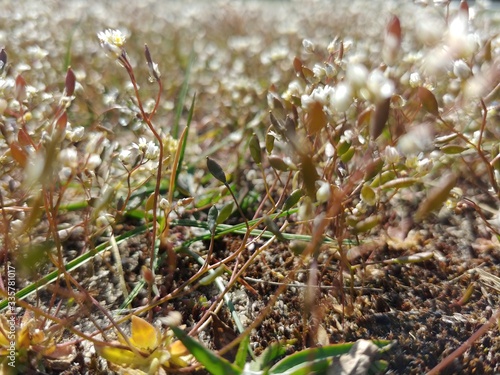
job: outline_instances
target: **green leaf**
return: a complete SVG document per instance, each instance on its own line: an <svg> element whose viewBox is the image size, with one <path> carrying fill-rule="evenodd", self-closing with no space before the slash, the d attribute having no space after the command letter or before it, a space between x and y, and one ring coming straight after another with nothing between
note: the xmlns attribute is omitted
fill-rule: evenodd
<svg viewBox="0 0 500 375"><path fill-rule="evenodd" d="M234 364L239 368L243 368L245 365L247 358L248 354L248 350L250 342L250 336L246 335L239 345Z"/></svg>
<svg viewBox="0 0 500 375"><path fill-rule="evenodd" d="M303 190L301 189L295 189L285 201L283 205L282 211L287 211L294 207L299 201L300 199L304 194Z"/></svg>
<svg viewBox="0 0 500 375"><path fill-rule="evenodd" d="M308 366L311 360L318 361L326 360L332 357L348 353L351 348L354 344L352 343L347 343L345 344L338 344L321 347L305 349L286 357L273 366L270 370L270 374L294 373L297 369L305 368L309 370Z"/></svg>
<svg viewBox="0 0 500 375"><path fill-rule="evenodd" d="M369 205L373 206L376 202L376 194L373 188L372 188L368 185L364 184L361 190L361 199Z"/></svg>
<svg viewBox="0 0 500 375"><path fill-rule="evenodd" d="M200 343L186 334L184 331L172 325L171 328L177 337L197 360L212 374L217 375L241 375L242 370L225 359L219 356L205 347Z"/></svg>
<svg viewBox="0 0 500 375"><path fill-rule="evenodd" d="M216 219L217 224L221 224L225 222L233 212L234 206L234 201L230 201L229 203L222 207L222 208L219 213L217 220Z"/></svg>
<svg viewBox="0 0 500 375"><path fill-rule="evenodd" d="M221 166L215 161L207 156L206 161L207 159L207 167L210 173L218 180L224 184L227 184L227 181L226 176Z"/></svg>
<svg viewBox="0 0 500 375"><path fill-rule="evenodd" d="M278 240L283 241L285 241L285 239L278 226L275 222L266 215L264 215L264 223L267 227L268 230L276 236Z"/></svg>
<svg viewBox="0 0 500 375"><path fill-rule="evenodd" d="M275 138L274 136L269 130L266 135L265 142L266 146L266 150L269 155L273 150L274 148L274 144Z"/></svg>
<svg viewBox="0 0 500 375"><path fill-rule="evenodd" d="M255 359L251 364L251 369L255 371L264 370L270 367L271 363L279 357L286 355L287 347L283 343L279 342L274 342L265 349L260 356Z"/></svg>
<svg viewBox="0 0 500 375"><path fill-rule="evenodd" d="M258 138L256 134L253 134L251 138L250 137L249 147L250 153L253 159L256 164L261 164L262 159L261 152L260 143Z"/></svg>
<svg viewBox="0 0 500 375"><path fill-rule="evenodd" d="M372 182L370 186L373 187L378 187L390 181L391 181L395 180L397 176L393 170L389 170L383 172L376 177Z"/></svg>
<svg viewBox="0 0 500 375"><path fill-rule="evenodd" d="M320 374L325 374L333 361L333 357L349 353L349 352L355 343L345 343L343 344L337 344L314 348L309 348L286 357L273 366L270 370L269 374L282 374L286 373L288 375L305 375L313 373ZM375 340L371 342L380 348L382 348L390 344L391 342L387 340Z"/></svg>
<svg viewBox="0 0 500 375"><path fill-rule="evenodd" d="M459 154L467 150L467 147L462 146L458 145L446 145L440 148L440 150L445 154Z"/></svg>
<svg viewBox="0 0 500 375"><path fill-rule="evenodd" d="M354 155L355 153L355 149L356 148L352 147L348 149L344 154L340 155L340 159L341 159L343 163L346 163L350 161Z"/></svg>
<svg viewBox="0 0 500 375"><path fill-rule="evenodd" d="M344 154L350 149L351 145L351 143L343 140L341 141L340 141L337 147L337 154L340 156Z"/></svg>
<svg viewBox="0 0 500 375"><path fill-rule="evenodd" d="M215 271L211 270L209 270L209 275L206 276L202 278L199 282L200 285L204 285L204 286L212 284L215 280L215 279L223 274L225 270L225 266L219 266Z"/></svg>

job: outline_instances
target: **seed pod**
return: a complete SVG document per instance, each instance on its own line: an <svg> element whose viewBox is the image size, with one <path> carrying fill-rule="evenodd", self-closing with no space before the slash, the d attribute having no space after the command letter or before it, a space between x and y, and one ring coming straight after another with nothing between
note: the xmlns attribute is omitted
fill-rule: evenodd
<svg viewBox="0 0 500 375"><path fill-rule="evenodd" d="M224 206L223 206L218 215L216 222L218 224L224 223L229 217L232 213L234 208L234 201L230 201L229 203Z"/></svg>
<svg viewBox="0 0 500 375"><path fill-rule="evenodd" d="M274 143L275 139L274 135L269 130L266 135L265 141L266 145L266 150L269 155L273 150L274 148Z"/></svg>
<svg viewBox="0 0 500 375"><path fill-rule="evenodd" d="M208 228L212 234L214 234L216 229L218 214L218 210L214 204L210 209L208 215L207 220Z"/></svg>
<svg viewBox="0 0 500 375"><path fill-rule="evenodd" d="M304 194L302 190L303 189L295 189L285 201L282 209L283 211L287 211L298 203L300 199Z"/></svg>
<svg viewBox="0 0 500 375"><path fill-rule="evenodd" d="M283 161L283 159L277 156L271 155L273 156L269 156L269 162L272 168L279 171L287 171L289 170L289 166Z"/></svg>
<svg viewBox="0 0 500 375"><path fill-rule="evenodd" d="M264 223L269 231L275 235L277 239L281 241L285 241L285 239L283 235L280 231L278 226L269 216L265 215L264 216Z"/></svg>
<svg viewBox="0 0 500 375"><path fill-rule="evenodd" d="M210 173L218 180L224 184L228 183L227 182L226 176L221 166L215 161L207 156L206 161L207 159L207 167Z"/></svg>
<svg viewBox="0 0 500 375"><path fill-rule="evenodd" d="M423 87L418 87L417 94L417 95L421 101L422 105L426 111L434 115L435 116L439 116L439 112L438 105L437 101L433 93L427 89Z"/></svg>
<svg viewBox="0 0 500 375"><path fill-rule="evenodd" d="M391 98L387 98L376 105L375 110L371 117L370 128L370 137L374 140L379 137L382 133L386 123L389 117L389 114Z"/></svg>
<svg viewBox="0 0 500 375"><path fill-rule="evenodd" d="M249 144L249 148L251 156L255 163L260 165L262 160L261 156L261 152L260 143L258 138L256 134L253 134L250 140Z"/></svg>
<svg viewBox="0 0 500 375"><path fill-rule="evenodd" d="M372 229L380 223L381 219L381 217L377 215L373 216L371 216L358 222L354 225L353 231L356 233L363 233L368 231Z"/></svg>
<svg viewBox="0 0 500 375"><path fill-rule="evenodd" d="M450 173L443 176L439 181L436 187L431 190L425 199L421 202L415 215L415 220L420 221L424 219L430 212L437 209L441 207L448 197L451 190L455 185L457 180L457 175Z"/></svg>
<svg viewBox="0 0 500 375"><path fill-rule="evenodd" d="M70 66L67 71L65 82L66 97L67 96L72 96L74 92L75 89L76 79L75 75Z"/></svg>
<svg viewBox="0 0 500 375"><path fill-rule="evenodd" d="M5 68L5 67L7 63L7 56L6 52L4 48L2 48L0 52L0 73L2 73Z"/></svg>

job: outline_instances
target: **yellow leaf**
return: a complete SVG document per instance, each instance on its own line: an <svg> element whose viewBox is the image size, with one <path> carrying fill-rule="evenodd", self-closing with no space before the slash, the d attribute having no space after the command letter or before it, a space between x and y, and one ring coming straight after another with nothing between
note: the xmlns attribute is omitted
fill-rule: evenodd
<svg viewBox="0 0 500 375"><path fill-rule="evenodd" d="M180 340L173 342L169 347L169 351L172 357L177 356L182 356L188 354L189 352L188 350Z"/></svg>
<svg viewBox="0 0 500 375"><path fill-rule="evenodd" d="M137 356L131 351L127 349L124 349L108 346L97 347L96 345L96 349L99 355L108 361L116 365L125 366L143 366L149 360L143 357Z"/></svg>
<svg viewBox="0 0 500 375"><path fill-rule="evenodd" d="M155 349L158 345L158 331L153 326L143 319L136 316L132 316L131 336L130 341L132 345L139 349L151 351Z"/></svg>
<svg viewBox="0 0 500 375"><path fill-rule="evenodd" d="M8 340L6 336L10 330L9 329L9 325L5 316L1 315L0 316L0 347L8 347L10 344L10 340ZM1 356L1 351L0 354Z"/></svg>

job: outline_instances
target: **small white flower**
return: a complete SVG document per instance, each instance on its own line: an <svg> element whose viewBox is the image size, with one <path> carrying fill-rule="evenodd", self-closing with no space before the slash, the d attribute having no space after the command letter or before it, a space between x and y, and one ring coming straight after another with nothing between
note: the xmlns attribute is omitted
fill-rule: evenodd
<svg viewBox="0 0 500 375"><path fill-rule="evenodd" d="M293 81L288 85L288 89L283 93L282 98L288 101L291 101L293 97L300 97L302 92L303 92L303 89L301 85L298 81Z"/></svg>
<svg viewBox="0 0 500 375"><path fill-rule="evenodd" d="M157 79L161 78L161 74L159 70L158 65L157 63L152 62L152 65L148 65L150 77L151 80L153 81Z"/></svg>
<svg viewBox="0 0 500 375"><path fill-rule="evenodd" d="M330 183L323 181L318 181L319 185L320 185L316 193L316 198L318 203L323 203L328 201L330 197L331 193Z"/></svg>
<svg viewBox="0 0 500 375"><path fill-rule="evenodd" d="M146 152L144 151L146 150L148 145L146 144L148 143L145 137L140 137L137 143L132 143L132 148L134 148L142 152Z"/></svg>
<svg viewBox="0 0 500 375"><path fill-rule="evenodd" d="M122 53L122 49L126 41L126 36L119 30L108 29L97 34L99 39L101 46L107 50L107 51L112 53L115 57L119 57Z"/></svg>
<svg viewBox="0 0 500 375"><path fill-rule="evenodd" d="M418 87L422 85L422 79L419 73L417 72L413 72L412 74L411 72L409 79L409 83L412 88Z"/></svg>
<svg viewBox="0 0 500 375"><path fill-rule="evenodd" d="M299 205L298 212L298 219L301 221L305 221L310 220L313 218L314 214L314 206L311 199L307 196L306 196Z"/></svg>
<svg viewBox="0 0 500 375"><path fill-rule="evenodd" d="M427 158L424 158L420 160L419 161L416 169L419 174L427 174L431 170L433 166L433 162L431 159Z"/></svg>
<svg viewBox="0 0 500 375"><path fill-rule="evenodd" d="M315 64L313 68L313 72L316 79L320 80L325 77L326 73L326 71L324 67L323 66L319 64Z"/></svg>
<svg viewBox="0 0 500 375"><path fill-rule="evenodd" d="M101 229L107 228L109 226L114 223L115 219L114 221L113 215L105 213L107 214L103 214L97 217L96 222L96 226Z"/></svg>
<svg viewBox="0 0 500 375"><path fill-rule="evenodd" d="M415 169L418 165L418 161L419 162L417 154L412 154L408 156L407 155L405 162L405 166L411 170L411 169Z"/></svg>
<svg viewBox="0 0 500 375"><path fill-rule="evenodd" d="M155 142L150 141L149 143L148 141L147 147L144 153L146 158L150 160L154 160L158 158L159 154L159 148L158 146L153 143Z"/></svg>
<svg viewBox="0 0 500 375"><path fill-rule="evenodd" d="M453 74L462 81L467 79L471 74L471 70L469 66L462 60L456 60L453 65Z"/></svg>
<svg viewBox="0 0 500 375"><path fill-rule="evenodd" d="M314 53L315 47L314 43L311 41L307 39L304 39L302 42L302 44L307 53Z"/></svg>
<svg viewBox="0 0 500 375"><path fill-rule="evenodd" d="M325 106L329 104L331 96L334 94L334 88L328 85L323 86L325 87L318 87L314 89L310 95L302 95L301 100L303 108L307 110L309 108L315 103L319 103Z"/></svg>
<svg viewBox="0 0 500 375"><path fill-rule="evenodd" d="M333 145L329 142L327 142L325 148L325 156L328 158L332 158L335 154L335 149Z"/></svg>
<svg viewBox="0 0 500 375"><path fill-rule="evenodd" d="M384 152L385 160L386 163L392 164L396 164L398 163L400 159L400 155L398 151L395 147L389 146L387 146Z"/></svg>
<svg viewBox="0 0 500 375"><path fill-rule="evenodd" d="M368 77L368 69L364 65L357 63L351 63L347 68L346 76L347 80L354 89L358 89L364 86Z"/></svg>
<svg viewBox="0 0 500 375"><path fill-rule="evenodd" d="M68 167L62 167L58 173L58 174L60 181L61 184L65 185L70 177L71 177L72 173L72 169Z"/></svg>
<svg viewBox="0 0 500 375"><path fill-rule="evenodd" d="M338 112L345 112L349 108L353 101L353 92L351 86L344 82L340 82L335 88L333 95L331 97L331 103L334 109Z"/></svg>
<svg viewBox="0 0 500 375"><path fill-rule="evenodd" d="M118 156L119 160L124 164L130 164L132 161L132 151L128 149L124 149L122 150L121 150Z"/></svg>
<svg viewBox="0 0 500 375"><path fill-rule="evenodd" d="M169 201L165 198L161 198L159 205L160 209L165 210L166 210L170 209L170 205Z"/></svg>
<svg viewBox="0 0 500 375"><path fill-rule="evenodd" d="M326 76L329 78L334 78L338 73L337 69L331 64L327 63L325 64L325 68Z"/></svg>
<svg viewBox="0 0 500 375"><path fill-rule="evenodd" d="M339 142L342 142L351 144L354 137L354 134L352 130L348 129L349 130L345 130L344 132L341 136Z"/></svg>
<svg viewBox="0 0 500 375"><path fill-rule="evenodd" d="M63 166L74 169L78 166L78 155L77 150L73 147L62 149L59 155L59 159L63 165Z"/></svg>
<svg viewBox="0 0 500 375"><path fill-rule="evenodd" d="M86 167L91 170L95 170L98 166L100 166L102 162L101 157L97 154L94 153L93 155L92 153L88 159Z"/></svg>
<svg viewBox="0 0 500 375"><path fill-rule="evenodd" d="M386 77L381 70L376 69L369 74L368 79L366 84L368 89L372 94L375 98L375 102L379 102L392 96L395 90L395 86L392 80Z"/></svg>
<svg viewBox="0 0 500 375"><path fill-rule="evenodd" d="M84 131L85 131L84 127L80 126L79 126L75 128L67 131L66 136L71 142L76 142L81 141L84 135Z"/></svg>

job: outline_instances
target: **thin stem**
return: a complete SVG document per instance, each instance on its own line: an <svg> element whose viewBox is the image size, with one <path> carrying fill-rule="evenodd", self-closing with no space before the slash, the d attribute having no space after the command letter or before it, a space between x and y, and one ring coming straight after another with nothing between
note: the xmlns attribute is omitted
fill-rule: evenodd
<svg viewBox="0 0 500 375"><path fill-rule="evenodd" d="M156 245L157 227L158 226L157 219L157 210L162 174L164 150L163 143L160 134L155 129L151 121L152 116L156 113L160 99L162 90L162 83L160 79L157 79L158 87L158 93L154 109L151 114L147 114L144 109L139 95L138 88L133 69L129 62L125 52L123 52L119 59L127 71L133 85L135 95L137 99L139 108L143 119L155 137L159 144L159 161L156 178L156 182L153 200L153 217L151 242L150 265L150 269L153 270L154 268L156 258L155 249ZM151 295L151 290L149 290L149 295Z"/></svg>

